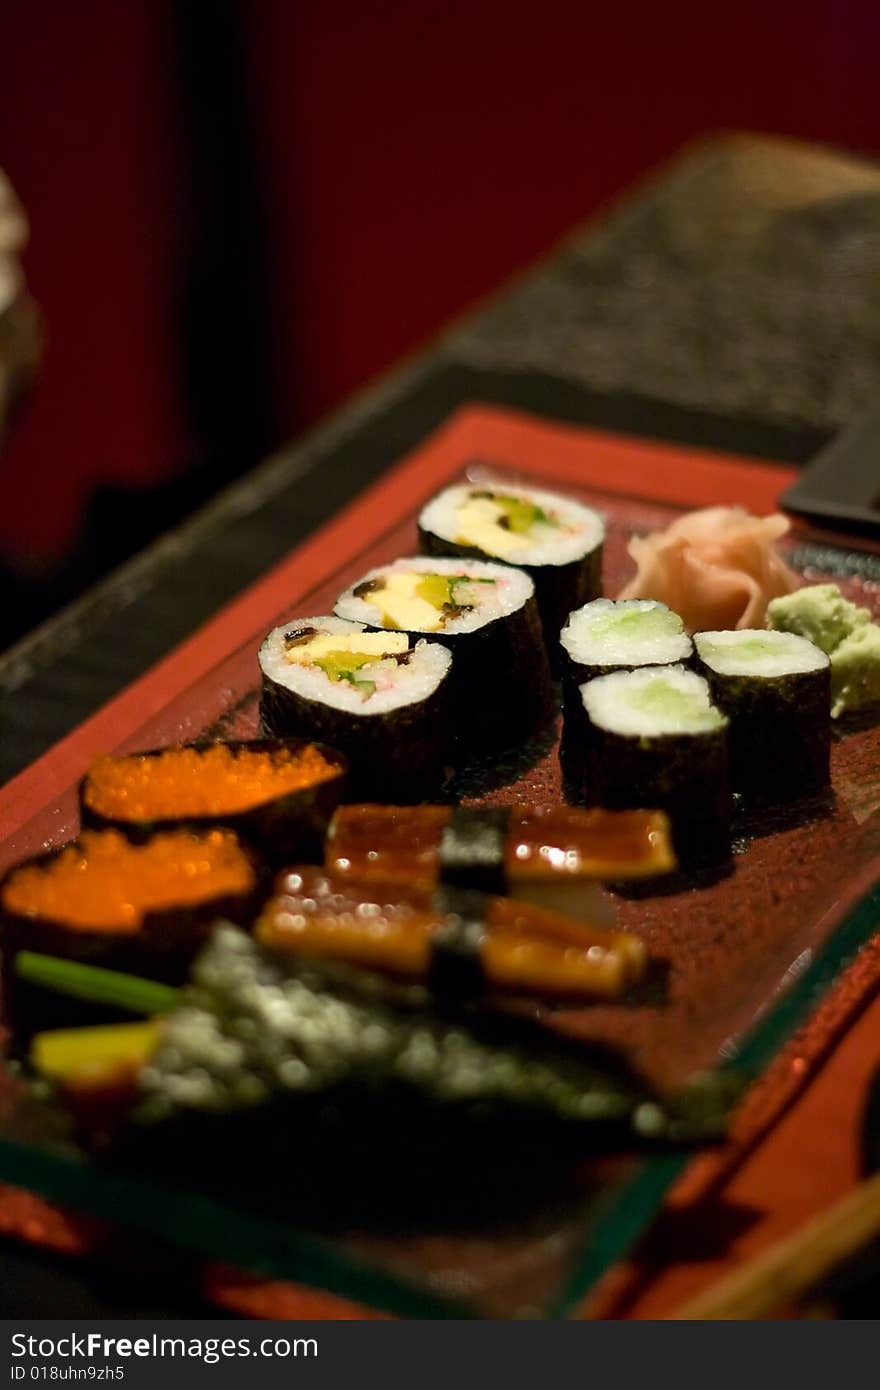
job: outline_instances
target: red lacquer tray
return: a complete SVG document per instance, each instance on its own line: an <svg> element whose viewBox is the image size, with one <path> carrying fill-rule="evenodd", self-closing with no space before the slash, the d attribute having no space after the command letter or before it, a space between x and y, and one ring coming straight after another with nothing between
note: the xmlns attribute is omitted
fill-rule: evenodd
<svg viewBox="0 0 880 1390"><path fill-rule="evenodd" d="M569 490L603 511L608 522L604 590L615 594L631 569L625 545L632 532L658 528L686 507L737 502L757 512L769 512L794 475L790 469L540 422L510 411L472 407L462 411L368 492L166 660L0 792L0 869L77 831L75 785L92 755L109 750L147 748L209 732L245 737L256 730L257 645L266 629L298 613L330 611L337 592L370 566L416 549L416 510L438 486L475 466ZM722 1064L761 1073L872 932L878 905L872 890L880 875L880 730L870 727L840 731L833 749L834 799L749 826L729 876L657 897L619 899L620 925L639 932L670 965L664 990L636 1004L557 1011L551 1024L576 1036L611 1041L660 1084L678 1084L696 1069ZM449 1217L417 1229L323 1231L320 1212L307 1232L255 1210L239 1192L218 1203L186 1188L125 1178L27 1129L7 1083L0 1118L0 1177L91 1214L123 1221L208 1256L304 1282L396 1312L442 1315L451 1311L487 1316L568 1315L593 1282L644 1228L683 1161L679 1156L587 1165L577 1193L552 1193L487 1229ZM787 541L788 559L811 578L833 577L852 596L876 609L880 603L880 552L800 530ZM487 799L552 802L560 796L555 748L517 781L494 790ZM785 1097L766 1090L745 1127L765 1126ZM873 984L872 972L861 972L860 992ZM846 1007L857 1008L859 991L849 990Z"/></svg>

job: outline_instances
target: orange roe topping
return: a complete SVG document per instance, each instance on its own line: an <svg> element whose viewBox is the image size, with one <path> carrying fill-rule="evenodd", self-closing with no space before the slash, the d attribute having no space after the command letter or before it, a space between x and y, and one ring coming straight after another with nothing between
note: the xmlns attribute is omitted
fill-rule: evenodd
<svg viewBox="0 0 880 1390"><path fill-rule="evenodd" d="M243 747L234 749L220 742L202 750L189 747L172 747L156 755L106 756L96 760L91 769L82 795L87 806L105 818L131 822L193 817L215 817L239 813L303 788L313 786L336 775L337 770L312 744L297 750L282 748L270 751Z"/></svg>
<svg viewBox="0 0 880 1390"><path fill-rule="evenodd" d="M255 886L255 873L235 834L217 829L201 835L180 830L156 836L142 846L131 845L119 831L84 832L78 841L43 865L26 865L11 874L3 890L3 907L12 914L57 922L73 928L133 934L139 930L145 913L171 908L191 906L220 897L249 893Z"/></svg>

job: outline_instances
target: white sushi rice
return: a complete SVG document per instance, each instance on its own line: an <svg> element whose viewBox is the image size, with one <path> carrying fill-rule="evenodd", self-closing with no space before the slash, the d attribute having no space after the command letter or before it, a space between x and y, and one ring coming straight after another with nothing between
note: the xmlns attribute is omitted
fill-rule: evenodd
<svg viewBox="0 0 880 1390"><path fill-rule="evenodd" d="M597 598L571 613L560 635L561 644L574 663L586 666L643 666L669 664L685 661L692 655L692 643L679 616L662 603L647 599L616 600Z"/></svg>
<svg viewBox="0 0 880 1390"><path fill-rule="evenodd" d="M451 544L472 546L511 564L528 565L563 565L582 559L603 542L605 530L603 520L597 512L574 500L549 491L516 485L489 482L448 487L438 494L423 508L419 518L420 528ZM555 525L537 521L527 533L516 533L497 524L504 511L489 499L474 495L487 492L524 501L540 508Z"/></svg>
<svg viewBox="0 0 880 1390"><path fill-rule="evenodd" d="M591 723L608 732L629 737L652 737L665 735L701 734L725 727L727 719L712 703L709 685L705 679L677 664L670 667L648 667L598 677L580 686L581 699Z"/></svg>
<svg viewBox="0 0 880 1390"><path fill-rule="evenodd" d="M432 695L450 670L452 658L449 650L437 642L419 641L409 647L413 654L405 665L378 660L360 668L358 674L366 680L376 681L376 690L367 696L344 679L335 681L319 667L288 660L287 634L311 627L319 633L349 637L364 632L364 624L332 616L294 618L269 632L259 651L259 664L264 675L275 684L287 688L308 699L345 711L364 716L380 715L399 708L419 703Z"/></svg>
<svg viewBox="0 0 880 1390"><path fill-rule="evenodd" d="M339 617L377 627L384 627L382 608L368 596L358 598L353 591L361 585L393 575L434 574L472 578L477 581L468 591L467 599L474 604L474 610L443 621L438 609L438 624L432 627L427 621L398 624L403 630L458 634L476 631L495 619L506 617L520 610L534 594L534 586L530 577L520 570L491 562L419 556L402 558L388 565L372 569L341 595L334 609Z"/></svg>
<svg viewBox="0 0 880 1390"><path fill-rule="evenodd" d="M828 656L806 638L792 633L760 629L740 629L697 633L693 639L700 659L718 675L774 678L788 675L818 671L830 665Z"/></svg>

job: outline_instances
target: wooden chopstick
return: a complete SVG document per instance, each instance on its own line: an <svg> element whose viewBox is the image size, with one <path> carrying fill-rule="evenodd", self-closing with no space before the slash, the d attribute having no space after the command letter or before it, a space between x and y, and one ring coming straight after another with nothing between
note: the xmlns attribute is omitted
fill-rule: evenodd
<svg viewBox="0 0 880 1390"><path fill-rule="evenodd" d="M668 1315L669 1320L748 1320L764 1317L796 1300L834 1270L842 1261L858 1252L874 1237L880 1235L880 1173L877 1173L803 1226Z"/></svg>

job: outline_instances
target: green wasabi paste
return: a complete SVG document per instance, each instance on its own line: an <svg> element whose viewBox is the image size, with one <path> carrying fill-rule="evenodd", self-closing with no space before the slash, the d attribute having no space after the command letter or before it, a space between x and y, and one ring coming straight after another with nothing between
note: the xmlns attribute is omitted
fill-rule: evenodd
<svg viewBox="0 0 880 1390"><path fill-rule="evenodd" d="M863 709L880 702L880 627L873 623L870 611L845 599L837 585L829 583L805 587L771 601L767 609L768 626L775 630L791 632L807 638L829 655L831 668L832 717L836 718L845 712Z"/></svg>
<svg viewBox="0 0 880 1390"><path fill-rule="evenodd" d="M860 607L845 599L837 585L830 583L808 586L770 601L767 611L769 627L779 631L786 631L805 637L830 656L841 642L857 629L871 623L871 615L868 609Z"/></svg>

